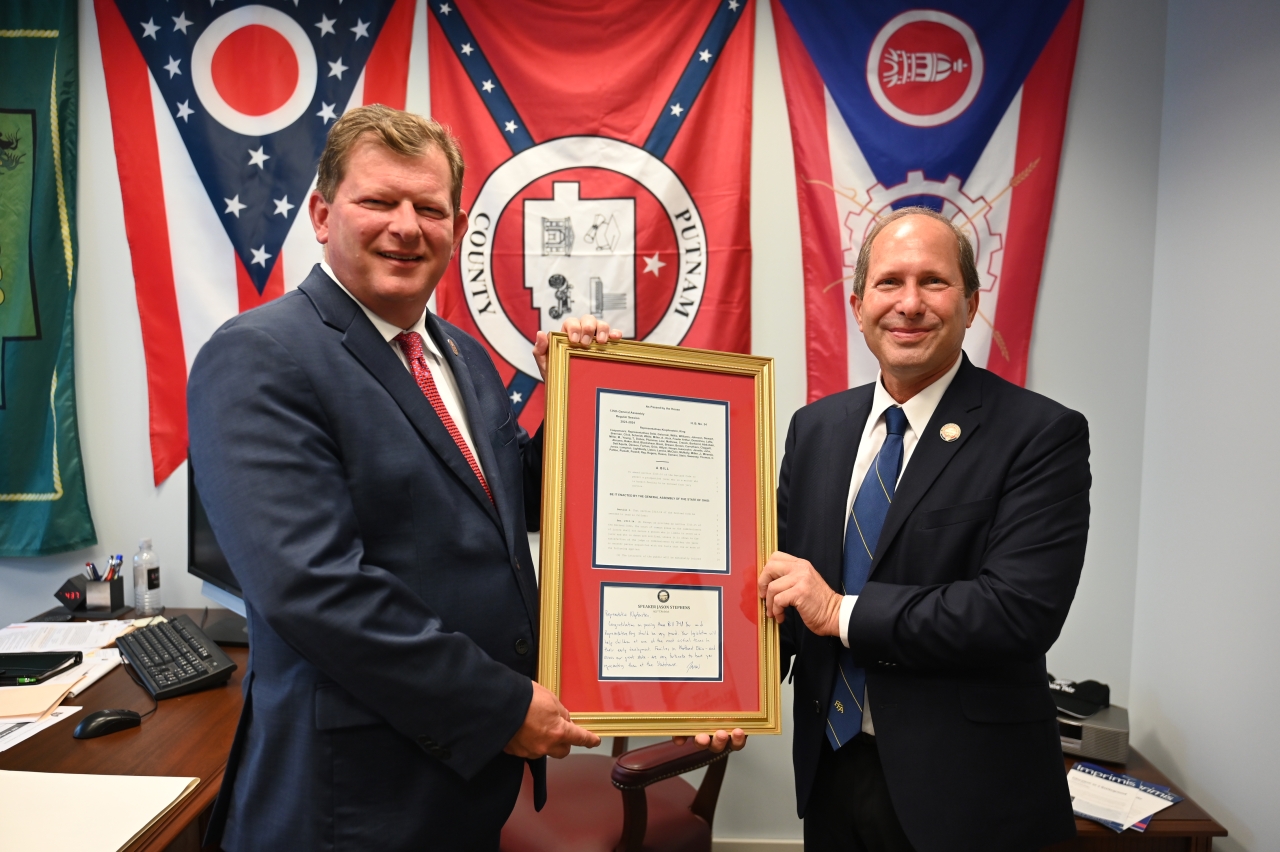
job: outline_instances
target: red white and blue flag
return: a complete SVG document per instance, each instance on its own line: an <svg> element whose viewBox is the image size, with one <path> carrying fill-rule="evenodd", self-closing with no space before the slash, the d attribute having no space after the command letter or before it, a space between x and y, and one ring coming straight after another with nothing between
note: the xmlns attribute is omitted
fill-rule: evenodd
<svg viewBox="0 0 1280 852"><path fill-rule="evenodd" d="M634 339L743 352L750 348L750 285L749 180L754 4L748 0L704 0L680 3L621 0L596 6L573 0L481 2L429 0L428 49L433 117L450 126L462 142L468 166L462 201L471 216L458 267L452 267L437 292L438 313L481 339L492 353L522 424L531 430L542 420L544 400L530 344L539 329L559 330L563 317L593 313Z"/></svg>
<svg viewBox="0 0 1280 852"><path fill-rule="evenodd" d="M979 313L963 345L972 362L1023 385L1035 307L1054 198L1083 0L934 0L927 9L899 0L871 3L822 0L772 0L795 155L804 259L808 392L809 400L875 380L877 365L856 326L849 303L855 260L864 237L880 215L907 205L922 204L942 211L967 231L974 244L982 286Z"/></svg>
<svg viewBox="0 0 1280 852"><path fill-rule="evenodd" d="M411 98L410 65L425 67L425 39L413 40L414 27L423 28L424 4L413 0L213 0L94 0L146 362L153 471L157 485L186 459L186 379L191 360L216 328L237 313L262 304L301 282L321 255L305 210L329 127L349 106L375 102L403 108Z"/></svg>

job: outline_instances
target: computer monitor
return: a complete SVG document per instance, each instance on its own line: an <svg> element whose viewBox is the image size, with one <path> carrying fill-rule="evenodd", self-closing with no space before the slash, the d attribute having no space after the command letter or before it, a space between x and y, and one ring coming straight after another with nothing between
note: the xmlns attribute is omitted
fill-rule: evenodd
<svg viewBox="0 0 1280 852"><path fill-rule="evenodd" d="M188 572L203 581L202 595L237 614L238 618L231 617L216 621L204 628L206 634L218 644L248 645L246 613L242 592L225 556L217 542L196 488L193 468L188 463L189 508Z"/></svg>

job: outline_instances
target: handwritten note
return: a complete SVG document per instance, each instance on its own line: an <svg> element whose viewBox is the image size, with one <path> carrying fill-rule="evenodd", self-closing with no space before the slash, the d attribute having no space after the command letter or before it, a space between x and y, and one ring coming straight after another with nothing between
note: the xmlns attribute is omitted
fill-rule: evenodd
<svg viewBox="0 0 1280 852"><path fill-rule="evenodd" d="M723 676L722 588L715 586L704 587L648 584L603 583L601 589L600 680L719 681Z"/></svg>

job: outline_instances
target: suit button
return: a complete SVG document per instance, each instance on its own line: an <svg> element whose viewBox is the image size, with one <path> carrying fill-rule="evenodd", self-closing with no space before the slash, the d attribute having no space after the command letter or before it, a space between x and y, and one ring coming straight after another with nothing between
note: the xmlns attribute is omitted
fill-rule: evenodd
<svg viewBox="0 0 1280 852"><path fill-rule="evenodd" d="M821 709L819 700L814 700L814 711L816 715L821 715Z"/></svg>
<svg viewBox="0 0 1280 852"><path fill-rule="evenodd" d="M438 746L437 745L434 740L427 736L423 735L417 738L418 744L426 750L430 751Z"/></svg>
<svg viewBox="0 0 1280 852"><path fill-rule="evenodd" d="M515 649L517 654L523 656L529 652L530 648L530 644L525 638L519 638L515 644Z"/></svg>

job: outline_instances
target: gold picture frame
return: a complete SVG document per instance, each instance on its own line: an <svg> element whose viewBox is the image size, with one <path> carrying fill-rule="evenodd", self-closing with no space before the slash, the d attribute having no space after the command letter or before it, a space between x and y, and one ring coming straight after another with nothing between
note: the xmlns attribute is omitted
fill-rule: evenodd
<svg viewBox="0 0 1280 852"><path fill-rule="evenodd" d="M541 522L539 683L560 697L562 693L564 620L566 489L571 371L578 359L662 367L749 378L753 385L755 512L754 558L756 575L776 548L774 388L773 362L771 358L632 341L619 341L586 349L570 346L564 333L554 333L550 337L544 430L544 472ZM688 735L738 727L750 734L779 734L781 727L778 624L765 613L763 601L758 602L755 624L758 705L755 709L710 712L672 708L660 711L614 712L592 709L583 712L567 704L574 722L600 735L627 736ZM740 568L734 580L731 567L724 577L740 584L747 582ZM725 503L732 506L732 492Z"/></svg>

